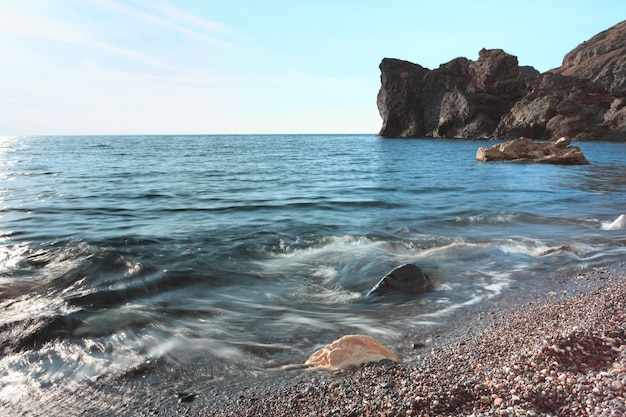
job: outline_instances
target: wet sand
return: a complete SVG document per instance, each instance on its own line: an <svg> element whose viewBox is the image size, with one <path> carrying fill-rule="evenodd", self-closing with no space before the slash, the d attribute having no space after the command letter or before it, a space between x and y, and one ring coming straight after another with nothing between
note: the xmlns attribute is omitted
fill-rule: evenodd
<svg viewBox="0 0 626 417"><path fill-rule="evenodd" d="M245 372L233 369L234 378L213 375L201 365L149 363L123 375L111 375L86 386L64 387L47 387L20 394L21 400L3 404L1 415L54 415L253 416L433 416L457 415L534 416L626 416L626 263L602 267L557 279L551 289L539 288L522 296L518 294L459 311L443 326L433 329L429 335L408 334L393 347L403 359L400 363L387 362L366 365L342 372L307 370L261 370Z"/></svg>

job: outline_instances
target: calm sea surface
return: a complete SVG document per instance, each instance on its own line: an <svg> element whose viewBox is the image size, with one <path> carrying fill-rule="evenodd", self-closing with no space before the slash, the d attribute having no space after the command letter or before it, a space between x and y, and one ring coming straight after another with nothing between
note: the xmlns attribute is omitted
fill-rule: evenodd
<svg viewBox="0 0 626 417"><path fill-rule="evenodd" d="M605 230L607 224L626 211L626 144L578 143L592 164L584 166L559 166L512 163L477 163L476 148L493 144L467 141L382 139L373 135L219 136L152 136L6 137L0 139L0 355L0 401L8 401L23 387L77 384L134 367L149 360L214 363L216 375L222 367L258 368L303 360L318 347L346 333L366 333L390 343L409 331L424 331L458 309L541 285L554 271L570 272L604 265L626 257L626 230ZM406 262L416 263L434 279L435 291L419 296L364 297L365 293L388 271Z"/></svg>

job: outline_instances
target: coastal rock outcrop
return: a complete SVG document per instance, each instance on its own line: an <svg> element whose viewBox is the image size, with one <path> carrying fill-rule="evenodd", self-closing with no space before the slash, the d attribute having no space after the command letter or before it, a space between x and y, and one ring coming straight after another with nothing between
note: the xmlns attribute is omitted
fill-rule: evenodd
<svg viewBox="0 0 626 417"><path fill-rule="evenodd" d="M394 352L384 347L378 340L373 337L365 335L347 335L325 346L312 354L305 363L305 366L334 370L344 369L354 366L367 363L376 362L387 359L397 362L398 358Z"/></svg>
<svg viewBox="0 0 626 417"><path fill-rule="evenodd" d="M383 126L380 132L381 136L421 137L425 136L440 137L489 137L497 126L500 120L523 95L525 88L525 79L539 74L534 69L518 66L517 58L500 50L490 50L482 49L479 54L479 58L476 62L463 58L458 58L442 65L436 70L429 70L416 64L395 59L384 58L380 66L382 84L377 100L379 111L383 119Z"/></svg>
<svg viewBox="0 0 626 417"><path fill-rule="evenodd" d="M424 293L432 288L432 282L429 276L414 264L405 264L396 268L384 276L367 294L367 296L376 295L383 295L389 293L396 292L414 294Z"/></svg>
<svg viewBox="0 0 626 417"><path fill-rule="evenodd" d="M612 94L619 97L626 97L626 42L626 21L622 21L609 29L599 33L581 44L565 56L561 66L553 71L554 73L584 79L590 80L601 85Z"/></svg>
<svg viewBox="0 0 626 417"><path fill-rule="evenodd" d="M566 136L576 140L603 140L626 141L626 20L597 35L565 56L562 67L541 74L532 67L519 66L517 58L500 49L481 50L476 62L465 58L457 58L433 70L402 60L386 58L380 63L381 83L376 103L383 121L379 135L385 137L430 137L484 139L513 139L522 136L545 140Z"/></svg>
<svg viewBox="0 0 626 417"><path fill-rule="evenodd" d="M523 136L546 140L566 136L576 140L599 140L608 139L612 133L610 128L604 124L606 114L609 110L614 99L602 86L587 80L551 73L545 73L531 80L527 84L529 92L516 103L511 109L501 120L493 135L494 139L498 137L506 138Z"/></svg>
<svg viewBox="0 0 626 417"><path fill-rule="evenodd" d="M519 161L545 163L565 165L577 165L589 163L578 146L570 146L571 140L565 136L556 141L536 142L529 138L522 137L517 139L492 146L479 148L476 155L476 159L483 162L494 161Z"/></svg>

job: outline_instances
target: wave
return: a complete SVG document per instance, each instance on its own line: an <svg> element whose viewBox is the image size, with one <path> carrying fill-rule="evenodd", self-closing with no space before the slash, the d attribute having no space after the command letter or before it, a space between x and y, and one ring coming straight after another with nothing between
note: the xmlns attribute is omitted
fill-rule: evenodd
<svg viewBox="0 0 626 417"><path fill-rule="evenodd" d="M0 247L0 273L4 277L0 282L0 300L18 296L40 288L57 287L64 287L84 275L84 269L94 255L94 248L83 242L74 242L68 245L61 245L54 243L39 245L27 243L21 243L11 246Z"/></svg>
<svg viewBox="0 0 626 417"><path fill-rule="evenodd" d="M523 212L502 212L500 213L473 215L463 217L457 216L454 220L455 226L462 225L470 226L483 225L499 225L503 226L508 225L538 225L571 226L589 229L593 229L602 228L603 223L596 219L577 218L573 218L541 215Z"/></svg>
<svg viewBox="0 0 626 417"><path fill-rule="evenodd" d="M165 213L178 213L195 212L218 213L241 213L259 211L278 211L295 215L299 209L313 209L323 211L327 211L344 210L358 208L376 208L389 209L403 207L404 204L378 200L340 200L334 199L330 200L320 199L313 201L277 201L273 200L263 201L249 201L245 203L225 204L222 199L208 206L199 207L173 207L159 209Z"/></svg>
<svg viewBox="0 0 626 417"><path fill-rule="evenodd" d="M545 270L588 265L602 259L613 258L626 249L620 245L615 248L615 242L600 238L596 240L546 239L520 237L500 238L477 237L473 239L456 236L429 236L416 233L412 235L404 230L402 238L391 235L349 235L321 238L307 242L298 241L291 245L281 239L276 245L264 247L265 254L254 261L261 277L278 277L282 280L304 282L302 290L306 292L314 287L333 288L332 295L344 290L352 296L344 298L347 303L354 299L352 295L364 293L390 270L404 263L415 263L435 279L435 284L441 286L449 284L455 285L466 282L475 282L473 277L480 276L485 288L507 275L509 281L523 277L525 271L540 268ZM337 301L329 296L327 302L332 303Z"/></svg>
<svg viewBox="0 0 626 417"><path fill-rule="evenodd" d="M603 230L617 230L626 229L626 214L622 214L614 220L609 222L601 222L601 226Z"/></svg>
<svg viewBox="0 0 626 417"><path fill-rule="evenodd" d="M517 237L427 235L407 228L385 233L331 235L332 228L320 231L323 235L258 232L240 239L129 239L115 238L89 242L72 240L41 245L23 244L3 248L2 273L12 278L1 282L4 297L0 302L0 349L16 355L31 354L34 362L56 345L59 356L80 346L84 363L92 361L88 368L70 367L77 374L94 376L107 371L106 361L113 361L123 368L154 357L175 360L183 358L215 357L251 366L262 358L300 349L289 345L318 340L324 332L373 332L392 338L415 327L426 326L462 308L504 294L517 281L539 286L547 271L600 264L608 258L624 257L626 246L601 237L579 241ZM421 296L401 296L370 300L364 295L381 277L400 264L414 262L430 275L436 285L432 292ZM28 284L22 292L7 293L20 282ZM90 351L86 346L108 346Z"/></svg>

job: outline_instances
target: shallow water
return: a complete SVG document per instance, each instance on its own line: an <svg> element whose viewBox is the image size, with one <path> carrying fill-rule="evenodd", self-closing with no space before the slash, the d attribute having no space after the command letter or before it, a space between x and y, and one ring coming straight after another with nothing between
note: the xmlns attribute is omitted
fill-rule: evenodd
<svg viewBox="0 0 626 417"><path fill-rule="evenodd" d="M548 278L553 271L571 272L607 264L626 256L626 230L605 230L607 225L626 210L626 149L623 144L579 143L591 165L561 166L511 163L477 163L474 158L477 147L493 143L449 140L382 139L372 135L4 137L0 142L0 342L4 353L0 360L0 401L8 401L25 387L83 383L111 373L123 372L151 360L209 364L218 375L225 366L251 369L304 360L314 349L346 333L367 333L389 342L417 329L427 333L430 325L446 320L449 313L503 294L523 293L525 288L552 285ZM399 295L377 298L363 296L379 279L397 265L413 261L432 277L436 289L421 296Z"/></svg>

